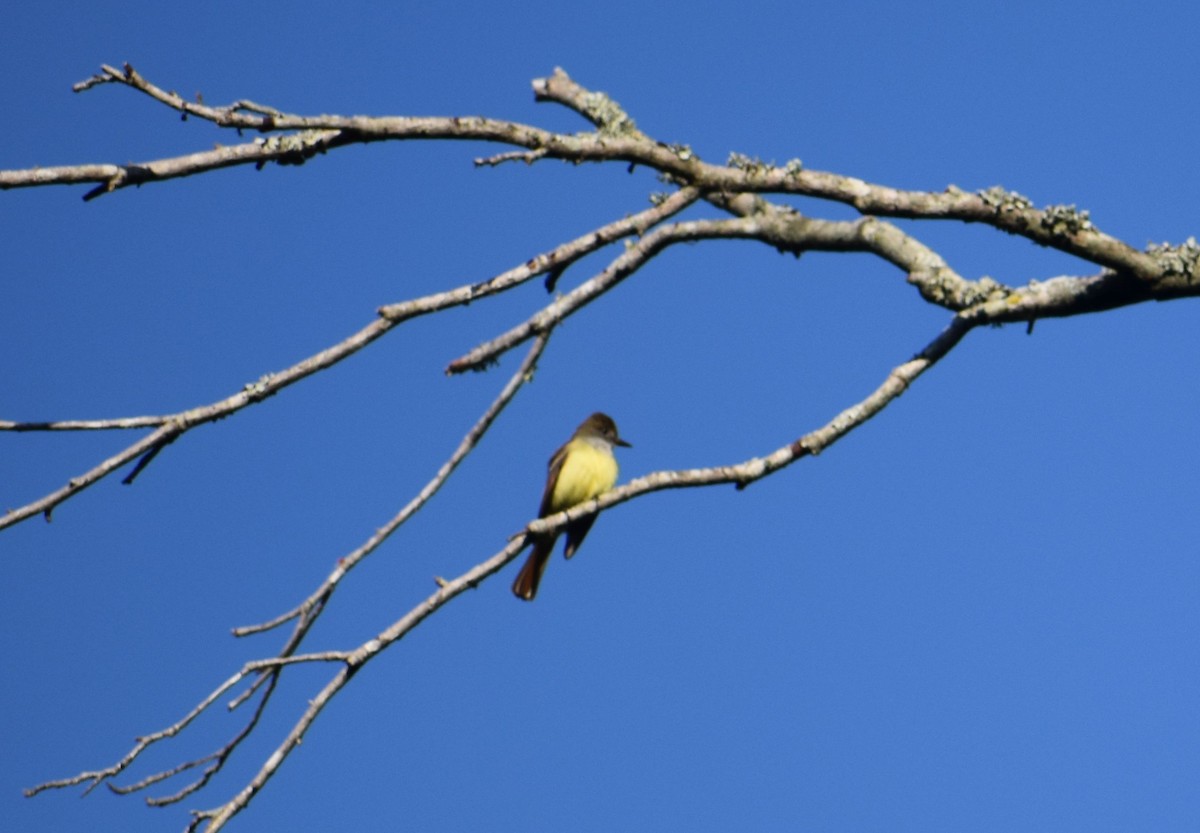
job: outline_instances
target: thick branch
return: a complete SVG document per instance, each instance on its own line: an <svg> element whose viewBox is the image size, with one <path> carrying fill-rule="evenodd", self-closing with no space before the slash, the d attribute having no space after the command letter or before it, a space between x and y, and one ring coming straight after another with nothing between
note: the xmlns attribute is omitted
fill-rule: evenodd
<svg viewBox="0 0 1200 833"><path fill-rule="evenodd" d="M191 102L148 83L127 63L121 71L105 65L101 74L77 87L84 90L101 83L120 83L140 91L176 111L227 127L265 132L299 131L291 135L180 157L130 165L87 165L0 172L0 189L38 185L100 182L88 198L132 185L190 175L222 167L251 163L259 167L269 162L299 164L317 154L347 144L387 140L436 139L489 141L526 148L540 158L556 158L574 162L615 161L644 165L681 184L690 184L707 193L780 193L814 197L849 204L865 215L981 222L1151 283L1162 278L1163 270L1159 260L1099 231L1085 213L1063 205L1037 210L1025 197L996 188L972 194L952 186L941 192L905 191L867 182L857 178L804 168L796 159L780 167L736 156L727 167L702 162L688 147L655 142L636 129L632 118L608 97L575 84L562 70L534 82L536 97L572 107L599 127L598 133L579 135L559 134L516 123L481 118L439 117L297 116L241 101L219 109Z"/></svg>

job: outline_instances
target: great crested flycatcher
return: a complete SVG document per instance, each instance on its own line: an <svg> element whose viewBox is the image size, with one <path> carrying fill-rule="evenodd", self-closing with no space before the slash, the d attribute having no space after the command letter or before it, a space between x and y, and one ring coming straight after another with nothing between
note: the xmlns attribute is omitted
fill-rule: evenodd
<svg viewBox="0 0 1200 833"><path fill-rule="evenodd" d="M631 447L629 443L619 437L616 425L612 418L603 413L597 412L588 417L576 430L570 440L555 452L549 462L548 476L539 511L539 517L547 517L597 497L612 488L618 476L618 465L613 453L613 446ZM558 532L536 539L531 552L511 588L517 597L529 601L534 599L558 536ZM565 527L566 537L564 556L571 559L596 519L594 514L574 521Z"/></svg>

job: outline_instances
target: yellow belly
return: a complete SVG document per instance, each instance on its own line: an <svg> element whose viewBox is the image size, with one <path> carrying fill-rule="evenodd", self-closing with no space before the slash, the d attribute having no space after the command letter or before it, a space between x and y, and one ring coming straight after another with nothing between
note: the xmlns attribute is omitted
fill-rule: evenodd
<svg viewBox="0 0 1200 833"><path fill-rule="evenodd" d="M618 478L618 465L610 451L600 449L585 441L573 440L558 476L551 500L551 512L557 512L596 497L612 488Z"/></svg>

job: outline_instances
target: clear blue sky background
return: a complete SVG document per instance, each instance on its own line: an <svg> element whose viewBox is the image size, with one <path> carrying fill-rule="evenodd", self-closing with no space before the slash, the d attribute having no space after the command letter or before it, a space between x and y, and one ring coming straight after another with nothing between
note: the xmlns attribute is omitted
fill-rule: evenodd
<svg viewBox="0 0 1200 833"><path fill-rule="evenodd" d="M976 332L880 417L833 448L750 488L660 493L607 512L572 563L556 557L534 605L510 597L514 565L436 616L358 676L232 830L1193 831L1200 829L1200 565L1196 562L1198 305L1186 301ZM73 96L70 84L126 60L157 84L219 104L245 97L298 113L491 115L573 132L586 125L561 107L534 104L528 82L561 64L582 84L609 92L658 140L688 143L711 162L735 151L915 189L1010 187L1040 204L1077 203L1103 229L1139 247L1197 233L1198 12L1194 4L1042 3L471 3L87 4L14 4L0 31L0 167L150 160L239 140L114 86ZM234 641L229 630L288 610L424 483L515 368L517 354L489 373L447 379L445 364L546 303L540 282L501 298L406 326L337 368L173 445L129 488L110 478L41 519L1 533L0 825L5 831L173 831L238 790L328 676L328 667L291 672L256 735L206 791L164 811L102 791L21 797L22 787L115 762L138 735L169 725L246 660L273 654L283 634ZM482 145L408 143L349 148L299 168L237 169L81 202L82 188L1 193L0 419L39 420L163 413L217 400L358 330L380 305L487 277L588 229L642 208L659 185L648 172L549 163L474 170ZM863 256L783 257L761 245L733 242L671 251L558 331L535 377L443 493L351 577L312 636L309 649L351 647L370 638L449 577L490 556L535 513L548 455L592 409L610 411L635 447L622 454L623 480L649 471L738 462L795 439L862 397L948 323L890 267ZM0 435L0 500L25 505L133 440L133 435ZM1018 283L1095 269L982 227L905 224L965 275ZM127 780L206 752L241 724L218 713L152 755ZM565 276L566 290L603 265L594 258ZM816 216L850 218L847 208L804 203Z"/></svg>

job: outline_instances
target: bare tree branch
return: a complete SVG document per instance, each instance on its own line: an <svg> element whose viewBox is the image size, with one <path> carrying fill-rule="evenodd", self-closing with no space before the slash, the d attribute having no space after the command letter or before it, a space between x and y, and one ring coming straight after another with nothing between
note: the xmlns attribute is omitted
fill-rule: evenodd
<svg viewBox="0 0 1200 833"><path fill-rule="evenodd" d="M691 242L704 239L752 236L752 225L744 220L683 222L656 229L632 245L612 262L604 271L585 282L568 294L556 300L521 324L450 363L446 372L452 374L483 369L504 352L532 337L551 328L621 282L665 248L676 243Z"/></svg>
<svg viewBox="0 0 1200 833"><path fill-rule="evenodd" d="M143 416L100 420L68 420L48 422L20 422L0 420L0 431L26 432L31 431L90 431L158 427L170 422L172 416Z"/></svg>
<svg viewBox="0 0 1200 833"><path fill-rule="evenodd" d="M111 767L41 784L27 791L31 796L48 789L65 787L91 782L88 791L121 773L151 745L163 739L176 736L227 691L251 675L256 677L248 689L232 701L230 708L236 708L261 688L262 694L248 722L225 744L214 752L152 775L126 787L109 787L122 794L141 790L206 763L211 763L198 779L174 794L148 800L155 805L174 803L201 788L219 771L235 749L255 728L285 667L292 664L316 662L349 662L352 656L346 652L324 652L296 657L294 653L318 618L342 579L433 497L458 465L476 445L499 414L532 375L549 339L549 332L536 340L522 363L490 406L468 432L456 450L435 475L403 509L360 547L337 562L336 568L315 592L293 610L269 622L235 630L235 635L244 636L274 628L293 619L297 621L292 633L277 657L248 663L203 700L177 723L138 740L133 749Z"/></svg>
<svg viewBox="0 0 1200 833"><path fill-rule="evenodd" d="M0 530L40 513L49 523L54 507L92 485L127 463L173 439L185 430L182 423L172 421L81 475L69 480L65 486L20 508L8 510L0 520Z"/></svg>
<svg viewBox="0 0 1200 833"><path fill-rule="evenodd" d="M296 648L317 618L341 580L434 496L461 462L476 446L490 426L533 373L548 341L549 332L537 339L521 364L500 393L485 412L466 434L456 449L413 499L357 549L339 559L335 569L316 590L295 608L267 622L233 629L234 636L242 637L270 630L294 619L300 620L280 655L287 656Z"/></svg>
<svg viewBox="0 0 1200 833"><path fill-rule="evenodd" d="M952 186L940 193L907 191L869 183L858 178L805 169L797 160L776 167L735 155L727 167L704 163L686 146L656 143L637 130L632 119L608 96L579 87L561 70L533 82L536 97L568 106L584 115L601 129L595 134L567 136L515 123L482 118L298 116L241 101L220 109L190 102L151 84L126 63L122 71L105 65L101 74L77 86L81 91L105 82L127 85L186 115L206 119L220 126L264 132L299 131L293 135L170 159L124 166L88 165L0 172L0 189L52 184L102 183L88 198L126 187L242 164L301 164L311 157L344 145L384 140L439 139L488 141L524 147L540 156L576 162L618 161L651 167L670 179L714 193L778 193L820 198L851 205L862 214L921 219L948 219L984 223L1154 284L1163 275L1160 260L1099 231L1086 213L1067 205L1038 210L1023 196L996 187L972 194Z"/></svg>
<svg viewBox="0 0 1200 833"><path fill-rule="evenodd" d="M511 562L534 536L563 528L567 523L653 491L733 483L742 488L810 454L815 455L875 415L906 390L911 383L948 352L974 326L964 318L958 317L915 357L892 370L880 386L859 403L843 411L824 426L764 456L748 460L736 465L681 471L662 471L638 478L591 501L552 516L530 522L522 534L515 535L503 549L451 581L440 582L438 589L374 638L367 641L346 656L345 664L310 702L295 725L245 788L222 806L196 813L189 831L206 822L205 833L215 833L249 804L295 749L325 706L341 691L357 671L465 590L473 588Z"/></svg>
<svg viewBox="0 0 1200 833"><path fill-rule="evenodd" d="M28 797L47 790L68 787L91 782L88 791L125 770L145 749L161 740L175 736L186 728L224 694L248 676L267 670L277 670L286 665L314 662L345 661L346 655L340 652L323 652L317 654L256 660L245 664L243 668L222 683L177 722L157 732L138 738L133 749L112 766L101 770L89 771L67 778L46 782L24 791ZM161 777L153 776L145 781L144 786L161 781ZM172 773L188 769L194 762L173 769ZM121 792L129 792L134 788L122 788Z"/></svg>
<svg viewBox="0 0 1200 833"><path fill-rule="evenodd" d="M535 257L486 281L379 308L379 318L348 338L280 372L270 374L221 401L163 417L136 417L106 420L43 422L0 421L0 430L23 431L46 430L94 430L159 426L158 430L81 475L70 480L67 486L21 507L8 510L0 520L0 530L40 513L48 519L54 507L138 457L144 460L124 481L128 484L153 457L162 447L198 425L220 420L350 356L402 322L508 290L542 273L560 273L576 260L620 238L640 233L690 205L698 196L696 189L682 189L651 208L614 222Z"/></svg>
<svg viewBox="0 0 1200 833"><path fill-rule="evenodd" d="M590 122L595 132L567 135L513 122L475 117L384 117L292 114L244 99L219 108L186 99L149 82L127 64L120 69L108 66L74 88L81 92L109 83L130 88L182 115L224 128L268 134L249 142L138 164L100 164L0 171L0 189L57 184L94 184L85 200L128 187L244 164L298 164L343 146L379 141L476 140L513 148L474 160L482 168L513 161L613 162L650 168L675 190L652 205L555 246L489 279L378 308L378 318L340 342L253 383L225 399L170 415L41 422L0 421L0 431L153 429L148 434L55 491L0 517L0 530L39 513L48 519L55 506L135 460L129 483L164 447L195 427L227 417L349 357L404 321L498 294L544 274L548 291L580 259L624 240L603 269L449 364L447 374L489 368L509 349L532 339L534 343L505 385L426 484L391 519L338 561L334 569L299 605L267 621L234 629L239 638L294 623L276 656L246 663L174 724L142 738L112 766L37 785L28 794L69 786L106 784L117 793L139 792L196 769L201 774L172 794L150 799L151 804L173 803L203 788L254 730L287 666L328 661L339 666L248 783L222 806L194 813L189 829L218 830L251 802L297 746L324 708L362 667L456 597L500 570L536 536L653 491L733 483L739 490L807 456L818 454L879 413L977 326L1085 314L1136 303L1200 295L1196 241L1139 250L1096 229L1086 212L1067 205L1037 209L1025 198L997 187L971 194L950 185L941 193L901 190L834 173L807 170L797 159L778 166L733 153L725 166L703 162L688 146L657 141L639 130L630 115L608 96L577 85L561 70L532 83L536 99L565 106ZM798 256L810 251L863 252L898 267L924 300L953 312L950 323L914 357L895 366L877 387L819 427L759 457L725 466L654 472L556 515L531 521L494 554L452 580L435 578L437 589L398 620L352 650L297 654L345 576L430 501L534 372L554 327L627 279L670 246L714 239L749 239ZM976 222L1076 256L1090 265L1083 276L1060 275L1011 287L986 276L968 280L919 238L882 218ZM245 685L229 704L231 710L259 698L234 735L213 751L123 786L112 784L149 746L183 732L218 699ZM775 195L812 197L851 206L864 215L853 221L822 220L771 200ZM702 201L729 218L672 219Z"/></svg>

